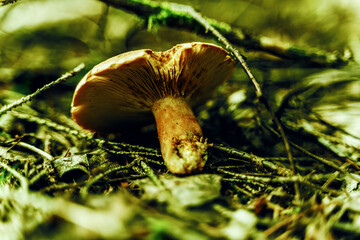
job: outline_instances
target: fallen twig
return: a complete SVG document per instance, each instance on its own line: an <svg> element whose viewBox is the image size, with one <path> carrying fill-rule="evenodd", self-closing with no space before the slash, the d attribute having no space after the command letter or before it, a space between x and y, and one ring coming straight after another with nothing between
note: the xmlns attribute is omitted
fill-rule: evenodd
<svg viewBox="0 0 360 240"><path fill-rule="evenodd" d="M82 63L79 65L71 71L64 74L59 78L54 81L50 82L50 83L45 85L41 88L37 90L33 93L17 100L12 103L8 105L3 106L0 110L0 116L4 114L8 111L13 109L29 101L33 98L47 90L52 87L70 78L79 72L85 67L85 63Z"/></svg>
<svg viewBox="0 0 360 240"><path fill-rule="evenodd" d="M296 61L305 65L315 66L332 67L346 65L349 61L351 56L345 57L335 52L328 52L313 48L307 49L264 36L257 36L239 28L235 28L223 22L219 22L213 19L203 17L207 22L218 31L233 44L244 47L248 50L252 50L263 51L282 58ZM134 0L99 0L114 7L123 9L134 13L146 20L148 28L158 24L175 27L184 28L189 30L198 34L207 35L209 29L205 27L190 14L193 8L185 5L165 2ZM189 12L182 10L191 10Z"/></svg>
<svg viewBox="0 0 360 240"><path fill-rule="evenodd" d="M242 158L240 159L245 159L256 165L260 167L265 167L272 170L273 171L280 175L287 176L293 175L292 174L290 170L283 167L277 165L272 162L265 159L265 158L244 152L237 149L222 146L217 144L213 144L212 147L213 148L226 153L235 157Z"/></svg>
<svg viewBox="0 0 360 240"><path fill-rule="evenodd" d="M101 149L105 145L109 145L115 149L106 148L106 151L114 154L131 155L131 156L136 155L143 155L150 156L161 157L161 156L156 149L154 149L142 146L129 144L121 142L112 142L97 138L90 135L60 124L54 122L49 119L42 118L28 114L15 111L12 111L11 114L16 117L30 122L34 122L40 125L44 125L52 129L66 133L74 136L78 138L86 140L91 142L95 142ZM139 151L130 151L127 149L136 149ZM118 149L119 147L127 148L125 150Z"/></svg>
<svg viewBox="0 0 360 240"><path fill-rule="evenodd" d="M108 170L104 172L100 173L87 182L85 186L81 190L81 195L82 199L86 199L90 187L104 177L112 173L120 171L129 170L135 163L135 161L134 161L128 165L124 166L115 167Z"/></svg>

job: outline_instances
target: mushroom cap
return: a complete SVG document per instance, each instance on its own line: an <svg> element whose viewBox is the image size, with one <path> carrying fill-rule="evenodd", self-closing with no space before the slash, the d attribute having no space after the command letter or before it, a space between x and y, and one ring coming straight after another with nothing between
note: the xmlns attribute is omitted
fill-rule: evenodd
<svg viewBox="0 0 360 240"><path fill-rule="evenodd" d="M176 45L166 52L154 52L150 49L131 51L118 55L98 64L84 76L77 86L74 93L71 111L73 119L83 128L99 132L116 132L120 130L147 120L151 117L151 109L155 101L168 96L182 97L192 106L196 106L205 102L213 93L220 84L229 79L234 70L234 62L225 50L213 44L195 42Z"/></svg>

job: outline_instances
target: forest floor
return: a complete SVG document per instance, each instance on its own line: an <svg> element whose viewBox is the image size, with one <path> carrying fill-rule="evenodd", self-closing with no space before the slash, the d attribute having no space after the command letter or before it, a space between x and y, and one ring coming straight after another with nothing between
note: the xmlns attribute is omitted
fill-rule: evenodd
<svg viewBox="0 0 360 240"><path fill-rule="evenodd" d="M97 7L94 14L85 20L48 19L36 27L21 28L2 38L0 66L0 222L0 239L234 239L358 239L360 220L359 164L360 150L360 67L357 61L356 48L336 52L330 48L319 50L308 46L298 47L244 32L212 19L204 18L188 6L167 4L145 1L90 1ZM161 155L155 123L149 120L140 128L105 136L81 129L70 117L71 99L77 83L92 67L117 52L152 47L150 40L162 39L157 49L166 50L180 41L184 40L213 42L224 47L236 62L236 70L231 79L220 87L214 98L194 110L208 143L206 164L201 172L184 175L175 175L168 172ZM12 19L12 13L35 11L32 7L41 2L20 1L2 7L1 27L5 29L7 19ZM125 33L116 33L126 38L120 45L113 45L104 29L114 28L119 20L126 22ZM136 19L129 19L130 14L138 15ZM167 37L170 31L173 35L170 41ZM89 31L82 31L84 23Z"/></svg>

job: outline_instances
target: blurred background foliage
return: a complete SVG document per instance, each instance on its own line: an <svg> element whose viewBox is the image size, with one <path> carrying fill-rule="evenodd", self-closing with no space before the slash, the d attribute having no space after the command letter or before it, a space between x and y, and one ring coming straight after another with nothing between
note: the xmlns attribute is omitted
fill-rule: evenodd
<svg viewBox="0 0 360 240"><path fill-rule="evenodd" d="M193 41L213 41L182 29L160 26L154 26L149 32L143 21L134 14L110 7L101 2L93 0L79 0L25 1L0 7L0 88L28 94L81 62L85 62L87 67L84 73L98 63L109 57L134 49L149 48L156 50L167 50L177 43ZM272 40L298 46L304 49L316 49L343 54L351 54L356 61L359 56L359 36L360 30L358 10L360 6L360 1L344 0L340 1L310 0L293 1L253 0L236 1L232 0L177 1L192 6L206 16L242 29L251 34L268 37ZM276 104L287 94L287 90L304 81L307 76L321 72L323 68L302 67L293 62L284 66L277 62L278 58L267 53L242 49L270 101ZM65 84L65 90L54 100L54 104L65 112L69 111L71 92L84 74L80 74ZM239 67L234 78L243 85L250 86L249 80ZM339 70L333 72L345 75L350 72L352 76L357 77L357 70L347 68L343 71ZM326 73L315 76L327 77ZM249 88L249 95L253 94Z"/></svg>
<svg viewBox="0 0 360 240"><path fill-rule="evenodd" d="M186 31L165 27L154 27L151 31L147 31L141 20L134 15L114 8L108 8L103 2L88 0L54 0L52 1L21 1L16 4L11 4L1 7L0 14L1 84L5 84L17 79L33 82L41 81L46 75L53 75L73 67L77 63L83 61L87 63L88 68L108 57L130 50L142 48L150 48L154 50L165 50L180 42L206 40ZM358 1L319 1L303 0L295 2L291 1L257 1L211 0L207 1L178 1L179 3L188 4L201 11L203 15L245 30L253 34L259 34L277 40L291 43L306 48L316 48L328 51L337 51L342 53L349 49L353 51L358 39L359 28ZM285 73L293 69L286 69L272 77L276 82L278 78L290 78ZM295 78L297 74L304 75L309 73L304 70L290 74ZM29 75L45 75L35 80Z"/></svg>

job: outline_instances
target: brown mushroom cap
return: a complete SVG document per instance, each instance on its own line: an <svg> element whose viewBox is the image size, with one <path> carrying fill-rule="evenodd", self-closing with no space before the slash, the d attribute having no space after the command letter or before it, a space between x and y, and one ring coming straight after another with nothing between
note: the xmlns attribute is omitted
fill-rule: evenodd
<svg viewBox="0 0 360 240"><path fill-rule="evenodd" d="M169 96L182 97L193 107L203 103L210 97L219 85L228 79L232 75L234 68L234 62L223 48L212 44L195 42L191 43L180 44L165 52L154 52L150 50L140 50L124 53L111 58L99 64L84 76L76 88L73 98L71 111L73 119L83 128L99 132L115 132L137 123L142 122L150 116L152 106L156 100Z"/></svg>

